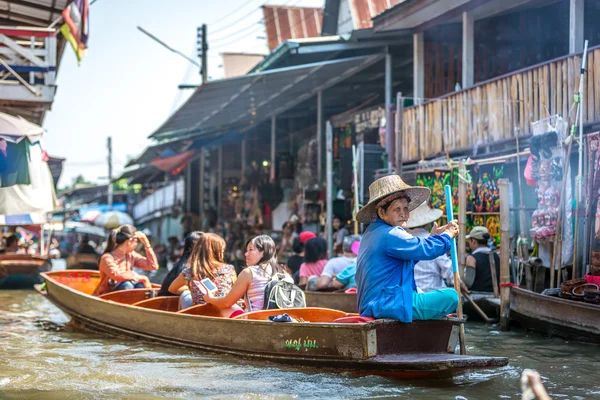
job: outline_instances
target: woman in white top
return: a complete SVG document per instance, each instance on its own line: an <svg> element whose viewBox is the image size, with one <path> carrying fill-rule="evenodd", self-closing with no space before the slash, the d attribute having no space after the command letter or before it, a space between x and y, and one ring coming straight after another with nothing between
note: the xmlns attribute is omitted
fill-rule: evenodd
<svg viewBox="0 0 600 400"><path fill-rule="evenodd" d="M267 284L276 273L283 273L283 269L278 265L276 246L272 238L266 235L261 235L252 239L247 243L245 257L247 267L239 275L237 280L227 295L223 297L204 296L204 300L208 303L212 304L219 308L230 308L239 300L245 297L246 303L246 312L253 311L262 310L264 303L264 292Z"/></svg>

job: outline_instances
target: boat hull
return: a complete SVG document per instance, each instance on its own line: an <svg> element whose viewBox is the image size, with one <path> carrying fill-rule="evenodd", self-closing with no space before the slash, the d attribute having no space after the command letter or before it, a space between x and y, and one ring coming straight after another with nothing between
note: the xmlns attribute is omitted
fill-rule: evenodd
<svg viewBox="0 0 600 400"><path fill-rule="evenodd" d="M52 267L51 263L46 258L33 256L12 254L0 254L0 289L18 289L33 288L33 284L40 284L43 280L39 273L48 272Z"/></svg>
<svg viewBox="0 0 600 400"><path fill-rule="evenodd" d="M522 327L543 333L550 337L559 337L572 340L590 343L600 344L600 306L543 295L520 288L511 288L510 319L519 323Z"/></svg>
<svg viewBox="0 0 600 400"><path fill-rule="evenodd" d="M333 368L361 373L392 375L401 378L408 378L452 375L468 369L506 365L506 358L463 356L449 353L455 349L458 321L449 319L440 321L426 321L410 324L381 320L358 324L326 323L275 323L265 320L219 318L166 311L108 301L76 291L50 277L54 273L44 274L48 298L72 318L74 322L85 328L120 336L127 336L157 341L171 345L182 346L289 364ZM145 303L171 303L168 298L141 300ZM347 315L336 310L322 310L321 313ZM297 309L309 316L313 309ZM72 279L65 273L65 279Z"/></svg>

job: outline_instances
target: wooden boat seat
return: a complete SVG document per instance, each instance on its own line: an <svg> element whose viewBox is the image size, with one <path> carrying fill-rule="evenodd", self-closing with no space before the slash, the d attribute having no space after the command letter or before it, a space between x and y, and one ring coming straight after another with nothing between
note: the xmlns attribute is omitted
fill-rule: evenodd
<svg viewBox="0 0 600 400"><path fill-rule="evenodd" d="M210 304L200 304L188 308L183 310L177 311L178 314L182 314L195 315L213 317L221 317L220 309Z"/></svg>
<svg viewBox="0 0 600 400"><path fill-rule="evenodd" d="M175 296L161 296L159 297L151 298L134 303L131 305L139 307L158 310L172 312L178 312L178 307L179 297Z"/></svg>
<svg viewBox="0 0 600 400"><path fill-rule="evenodd" d="M151 299L153 296L152 292L157 290L151 289L143 288L141 289L133 289L111 292L98 296L100 298L106 300L110 300L118 303L125 304L133 304L147 299Z"/></svg>
<svg viewBox="0 0 600 400"><path fill-rule="evenodd" d="M376 319L371 317L353 316L347 316L349 317L345 317L339 318L333 321L335 323L365 323L370 322L375 320Z"/></svg>
<svg viewBox="0 0 600 400"><path fill-rule="evenodd" d="M240 315L233 318L234 319L261 320L268 320L268 316L274 316L286 313L291 317L298 320L301 319L305 322L332 322L337 319L349 316L349 314L342 311L322 308L310 307L308 308L278 309L270 310L264 310L256 311Z"/></svg>

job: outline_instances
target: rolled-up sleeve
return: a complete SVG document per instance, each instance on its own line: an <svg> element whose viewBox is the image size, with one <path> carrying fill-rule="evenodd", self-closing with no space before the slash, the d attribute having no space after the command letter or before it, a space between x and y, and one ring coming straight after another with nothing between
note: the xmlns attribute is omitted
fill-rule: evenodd
<svg viewBox="0 0 600 400"><path fill-rule="evenodd" d="M451 246L451 240L448 234L435 235L425 238L421 238L413 236L401 228L397 226L386 235L386 251L388 256L407 261L433 260L449 251Z"/></svg>
<svg viewBox="0 0 600 400"><path fill-rule="evenodd" d="M146 246L145 248L146 258L136 252L132 252L134 259L133 265L138 268L145 270L158 270L159 266L156 256L151 246Z"/></svg>

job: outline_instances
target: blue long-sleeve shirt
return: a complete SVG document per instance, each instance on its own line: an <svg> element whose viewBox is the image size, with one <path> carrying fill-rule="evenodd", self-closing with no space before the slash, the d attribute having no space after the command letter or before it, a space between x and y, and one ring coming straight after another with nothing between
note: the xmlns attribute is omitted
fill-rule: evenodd
<svg viewBox="0 0 600 400"><path fill-rule="evenodd" d="M416 289L414 278L414 264L421 260L432 260L448 252L451 246L451 239L447 234L435 235L425 238L414 237L400 227L391 226L379 218L369 226L363 236L357 260L356 282L357 284L359 312L361 316L367 316L377 318L390 318L406 322L412 322L412 294Z"/></svg>

